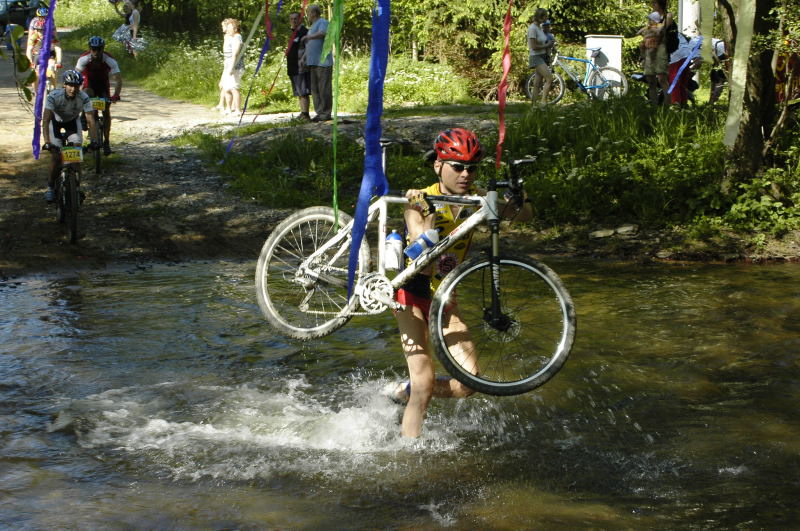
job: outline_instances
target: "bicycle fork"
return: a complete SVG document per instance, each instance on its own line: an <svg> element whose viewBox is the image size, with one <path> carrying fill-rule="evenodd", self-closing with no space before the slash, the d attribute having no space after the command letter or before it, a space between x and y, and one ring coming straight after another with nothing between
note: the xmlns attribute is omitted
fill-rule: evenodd
<svg viewBox="0 0 800 531"><path fill-rule="evenodd" d="M499 243L500 219L497 212L497 191L487 191L488 204L495 205L494 210L490 211L487 217L487 223L490 229L490 266L491 278L490 291L491 299L489 307L484 307L484 321L497 331L506 332L513 325L513 320L507 315L503 313L500 298L500 254Z"/></svg>

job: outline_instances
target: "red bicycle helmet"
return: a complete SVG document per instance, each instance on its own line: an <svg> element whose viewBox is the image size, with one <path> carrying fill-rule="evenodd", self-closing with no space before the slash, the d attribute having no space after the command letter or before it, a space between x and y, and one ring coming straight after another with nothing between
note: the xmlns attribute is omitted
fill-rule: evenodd
<svg viewBox="0 0 800 531"><path fill-rule="evenodd" d="M452 128L444 131L439 134L434 143L434 152L439 160L451 160L466 163L476 163L481 161L485 155L482 147L476 136L472 131L461 128Z"/></svg>

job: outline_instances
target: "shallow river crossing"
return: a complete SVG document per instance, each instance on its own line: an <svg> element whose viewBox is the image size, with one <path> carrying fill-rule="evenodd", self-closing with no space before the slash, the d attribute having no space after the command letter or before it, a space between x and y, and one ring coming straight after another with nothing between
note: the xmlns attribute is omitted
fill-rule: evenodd
<svg viewBox="0 0 800 531"><path fill-rule="evenodd" d="M546 259L572 292L578 314L578 335L568 364L549 384L529 394L508 398L478 396L462 401L434 401L420 441L399 438L400 408L379 395L380 387L405 373L392 315L355 319L328 338L304 343L277 336L263 320L254 301L253 262L206 262L139 266L61 276L22 277L0 283L0 528L27 529L119 528L180 529L358 529L362 528L557 529L796 528L800 517L800 266L639 265Z"/></svg>

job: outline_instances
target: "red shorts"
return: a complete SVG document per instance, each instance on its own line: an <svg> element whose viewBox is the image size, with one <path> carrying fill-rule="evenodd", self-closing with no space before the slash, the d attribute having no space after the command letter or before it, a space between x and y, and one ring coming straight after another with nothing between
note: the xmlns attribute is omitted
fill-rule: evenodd
<svg viewBox="0 0 800 531"><path fill-rule="evenodd" d="M396 293L395 300L406 306L413 306L419 308L422 312L427 323L432 301L431 298L422 297L401 288Z"/></svg>

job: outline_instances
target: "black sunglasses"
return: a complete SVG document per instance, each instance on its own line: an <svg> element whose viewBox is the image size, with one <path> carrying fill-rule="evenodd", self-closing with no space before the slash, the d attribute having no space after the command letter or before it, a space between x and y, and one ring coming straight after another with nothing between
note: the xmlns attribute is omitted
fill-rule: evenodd
<svg viewBox="0 0 800 531"><path fill-rule="evenodd" d="M469 173L474 173L478 168L479 164L465 164L457 162L449 161L441 161L451 166L457 173L462 173L465 169Z"/></svg>

